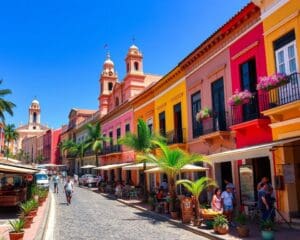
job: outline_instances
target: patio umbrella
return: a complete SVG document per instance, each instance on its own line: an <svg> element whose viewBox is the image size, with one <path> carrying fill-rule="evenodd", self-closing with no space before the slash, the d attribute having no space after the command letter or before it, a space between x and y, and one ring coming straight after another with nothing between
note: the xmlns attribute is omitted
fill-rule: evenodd
<svg viewBox="0 0 300 240"><path fill-rule="evenodd" d="M189 164L185 165L185 166L181 168L180 172L203 172L209 170L209 168L198 166L190 164ZM159 167L157 167L144 171L147 173L159 173L164 171Z"/></svg>
<svg viewBox="0 0 300 240"><path fill-rule="evenodd" d="M120 168L131 164L133 163L122 163L120 164L116 164L106 165L94 168L94 170L110 170Z"/></svg>
<svg viewBox="0 0 300 240"><path fill-rule="evenodd" d="M89 169L97 167L94 165L84 165L86 166L82 166L81 169Z"/></svg>
<svg viewBox="0 0 300 240"><path fill-rule="evenodd" d="M142 163L137 163L139 164L134 164L123 167L122 166L122 170L143 170L144 164ZM146 168L152 168L157 166L157 164L153 163L146 163Z"/></svg>

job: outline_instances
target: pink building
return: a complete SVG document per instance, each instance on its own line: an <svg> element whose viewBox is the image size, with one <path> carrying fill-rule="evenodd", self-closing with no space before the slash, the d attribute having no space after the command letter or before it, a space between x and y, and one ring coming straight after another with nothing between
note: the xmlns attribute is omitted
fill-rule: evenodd
<svg viewBox="0 0 300 240"><path fill-rule="evenodd" d="M60 150L58 146L58 144L59 144L62 131L61 127L60 129L53 130L51 129L47 131L43 137L43 163L48 163L59 164L60 162Z"/></svg>
<svg viewBox="0 0 300 240"><path fill-rule="evenodd" d="M99 98L100 120L103 135L104 135L110 138L109 142L105 143L104 151L100 158L100 166L104 165L124 163L134 161L134 152L124 148L117 144L118 139L134 129L133 122L133 110L130 102L133 98L144 90L148 86L158 81L161 77L156 75L146 74L143 71L143 56L139 49L133 44L129 49L129 50L125 59L126 67L126 75L122 81L118 81L118 77L114 68L114 64L110 58L109 53L104 64L100 79L100 94ZM126 173L126 180L130 179L137 183L136 172L132 173L128 171L122 173L121 168L117 168L104 173L107 176L111 179L120 180L121 176L124 181Z"/></svg>

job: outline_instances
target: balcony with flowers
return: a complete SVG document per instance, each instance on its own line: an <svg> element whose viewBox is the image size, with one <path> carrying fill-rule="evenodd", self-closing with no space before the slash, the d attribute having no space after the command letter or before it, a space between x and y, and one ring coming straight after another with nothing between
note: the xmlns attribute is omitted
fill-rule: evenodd
<svg viewBox="0 0 300 240"><path fill-rule="evenodd" d="M279 128L279 124L277 129L273 128L273 133L279 137L281 131L285 128L291 133L297 131L299 127L297 123L300 116L299 112L300 106L300 73L295 72L289 75L279 74L275 74L269 77L265 77L261 78L257 86L261 94L259 96L263 106L262 112L264 116L268 116L272 121L274 123L280 122L280 126L286 126L284 127Z"/></svg>
<svg viewBox="0 0 300 240"><path fill-rule="evenodd" d="M202 134L199 139L212 143L213 140L217 138L222 139L225 137L230 137L230 133L228 130L228 117L226 113L227 112L218 112L213 110L213 109L206 107L205 107L199 111L195 116L197 121L201 123L202 130Z"/></svg>

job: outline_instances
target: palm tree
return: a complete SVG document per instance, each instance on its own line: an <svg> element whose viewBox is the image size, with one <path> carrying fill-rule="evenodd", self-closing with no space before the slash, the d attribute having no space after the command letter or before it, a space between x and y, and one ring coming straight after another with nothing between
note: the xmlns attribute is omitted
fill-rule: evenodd
<svg viewBox="0 0 300 240"><path fill-rule="evenodd" d="M206 177L201 177L201 178L195 181L186 180L186 179L177 181L176 184L182 184L195 198L195 215L196 219L198 219L199 209L199 197L201 193L202 193L204 189L210 186L217 186L217 185L213 179Z"/></svg>
<svg viewBox="0 0 300 240"><path fill-rule="evenodd" d="M141 154L138 157L138 159L142 159L145 161L154 163L158 165L162 172L166 173L168 180L170 196L173 200L173 206L171 206L171 209L174 210L174 202L176 199L176 194L175 183L176 177L180 172L181 168L188 164L199 162L208 162L200 155L195 154L191 155L185 152L178 148L173 150L163 143L156 141L152 142L159 147L160 151L159 155L155 155L151 153Z"/></svg>
<svg viewBox="0 0 300 240"><path fill-rule="evenodd" d="M9 152L10 143L13 141L16 141L18 139L19 135L20 134L16 131L15 126L14 124L7 124L4 128L4 137L5 141L7 144L7 150L6 155L8 158ZM1 117L1 113L0 115Z"/></svg>
<svg viewBox="0 0 300 240"><path fill-rule="evenodd" d="M102 135L101 131L101 127L99 122L98 121L95 125L89 124L86 125L86 127L88 131L88 137L86 141L85 140L86 146L86 148L90 148L95 154L96 162L96 166L99 166L98 159L98 157L99 153L103 151L103 143L109 139Z"/></svg>
<svg viewBox="0 0 300 240"><path fill-rule="evenodd" d="M13 92L9 89L0 89L0 117L3 122L5 121L5 113L6 111L9 115L13 116L13 113L12 108L16 106L15 104L11 102L4 99L5 96L12 93ZM2 80L0 80L0 84L2 84Z"/></svg>
<svg viewBox="0 0 300 240"><path fill-rule="evenodd" d="M73 140L69 139L68 140L64 140L60 143L59 147L61 152L61 155L65 157L69 156L71 157L75 157L76 155L77 150L75 146L76 144ZM71 167L70 165L70 170L71 168L73 172L73 163Z"/></svg>
<svg viewBox="0 0 300 240"><path fill-rule="evenodd" d="M165 138L159 135L153 134L150 130L146 123L143 119L138 119L137 131L136 135L135 133L127 133L125 137L121 138L118 142L126 146L135 151L135 153L142 155L150 153L156 146L154 143L154 141L160 142L161 143L165 141ZM146 161L141 160L143 163L143 184L144 200L147 200L146 187L146 179L145 175L146 165Z"/></svg>

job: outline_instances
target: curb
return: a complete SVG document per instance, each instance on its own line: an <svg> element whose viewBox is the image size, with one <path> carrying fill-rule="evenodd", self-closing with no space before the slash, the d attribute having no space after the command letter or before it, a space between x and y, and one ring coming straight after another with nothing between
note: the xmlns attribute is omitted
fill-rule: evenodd
<svg viewBox="0 0 300 240"><path fill-rule="evenodd" d="M162 218L172 224L176 226L186 230L194 233L201 236L205 237L209 239L216 240L224 240L224 238L221 238L221 237L209 234L210 233L202 232L201 230L193 228L193 227L183 224L179 221L177 221L166 216L150 211L148 209L138 206L134 204L129 203L122 200L109 195L104 194L102 193L98 193L102 196L111 199L115 200L123 204L141 211L146 212L153 216L156 216Z"/></svg>
<svg viewBox="0 0 300 240"><path fill-rule="evenodd" d="M52 201L52 193L49 192L47 204L45 211L45 215L39 227L39 229L34 239L35 240L42 240L44 239L44 235L46 231L46 227L48 223L49 216L51 203Z"/></svg>

